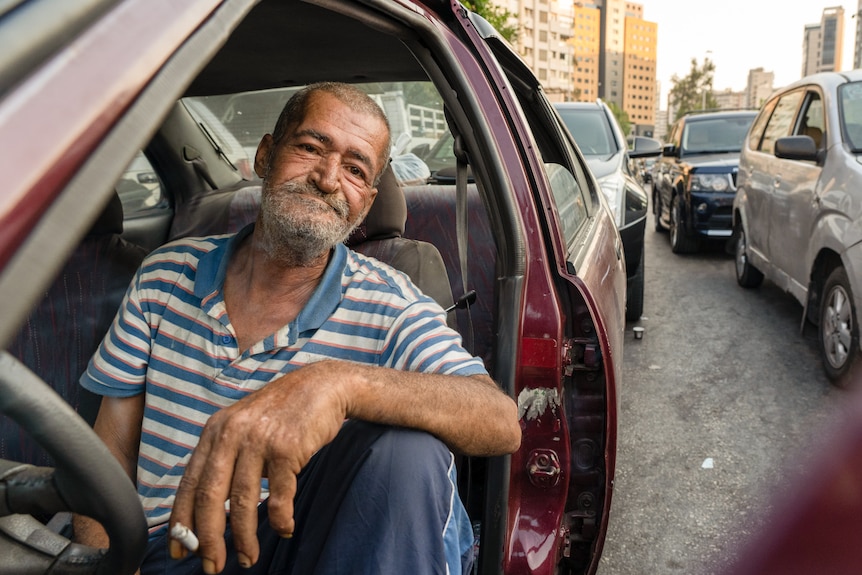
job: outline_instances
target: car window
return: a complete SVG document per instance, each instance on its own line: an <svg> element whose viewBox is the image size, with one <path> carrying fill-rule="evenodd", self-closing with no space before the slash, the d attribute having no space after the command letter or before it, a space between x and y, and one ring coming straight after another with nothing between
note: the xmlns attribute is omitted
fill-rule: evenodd
<svg viewBox="0 0 862 575"><path fill-rule="evenodd" d="M740 151L744 140L754 116L727 116L718 118L693 121L688 121L684 128L682 136L682 149L687 153L713 153L736 152Z"/></svg>
<svg viewBox="0 0 862 575"><path fill-rule="evenodd" d="M814 140L816 146L820 148L824 142L824 135L826 130L823 105L823 102L818 92L812 91L806 95L802 113L796 129L793 135L806 135L810 137Z"/></svg>
<svg viewBox="0 0 862 575"><path fill-rule="evenodd" d="M763 138L760 146L760 150L767 153L773 153L775 141L779 138L789 135L799 105L804 92L798 90L782 96L778 102L773 113L770 118L765 130Z"/></svg>
<svg viewBox="0 0 862 575"><path fill-rule="evenodd" d="M607 119L603 111L597 108L564 108L558 110L562 119L575 140L582 153L587 156L606 156L618 152L618 146L614 139Z"/></svg>
<svg viewBox="0 0 862 575"><path fill-rule="evenodd" d="M749 148L754 149L758 149L759 145L767 123L777 102L777 99L773 99L765 104L756 119L749 132L748 141Z"/></svg>
<svg viewBox="0 0 862 575"><path fill-rule="evenodd" d="M259 143L263 135L271 131L285 103L298 88L286 88L221 95L186 98L182 101L193 111L197 111L199 115L203 114L202 110L207 110L216 121L233 137L240 147L244 149L246 156L253 161ZM222 130L215 128L217 132Z"/></svg>
<svg viewBox="0 0 862 575"><path fill-rule="evenodd" d="M858 152L862 151L862 82L852 82L840 86L838 90L839 110L843 133L853 152Z"/></svg>
<svg viewBox="0 0 862 575"><path fill-rule="evenodd" d="M424 179L441 168L456 165L452 147L453 139L446 123L442 100L431 82L394 82L384 83L356 84L379 104L386 114L392 130L393 154L396 158L417 151L419 157L393 161L393 169L402 182ZM236 146L226 146L230 149L238 146L242 151L242 156L253 162L259 142L264 135L271 132L287 100L300 88L286 88L201 97L184 98L183 102L194 112L197 118L211 128L213 136L226 141L236 142ZM400 170L406 166L410 177Z"/></svg>
<svg viewBox="0 0 862 575"><path fill-rule="evenodd" d="M565 235L567 243L571 243L587 216L587 211L581 186L570 170L561 164L546 163L545 168L557 206L559 220Z"/></svg>
<svg viewBox="0 0 862 575"><path fill-rule="evenodd" d="M125 217L134 217L152 209L164 206L166 202L164 191L160 180L155 170L143 152L139 151L124 171L120 179L115 186L123 207Z"/></svg>

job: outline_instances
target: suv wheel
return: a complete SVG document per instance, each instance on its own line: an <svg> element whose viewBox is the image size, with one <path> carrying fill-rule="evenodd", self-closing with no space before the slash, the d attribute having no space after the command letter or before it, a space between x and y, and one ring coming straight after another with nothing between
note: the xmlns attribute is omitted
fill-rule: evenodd
<svg viewBox="0 0 862 575"><path fill-rule="evenodd" d="M625 313L625 317L626 321L637 321L641 316L643 311L644 293L644 270L645 264L643 247L639 265L636 273L627 280L627 293Z"/></svg>
<svg viewBox="0 0 862 575"><path fill-rule="evenodd" d="M691 253L697 251L699 244L698 239L687 236L682 228L682 203L678 195L673 197L670 212L670 240L673 253Z"/></svg>
<svg viewBox="0 0 862 575"><path fill-rule="evenodd" d="M660 193L654 192L653 197L654 228L656 232L663 232L667 230L661 222L662 210L662 205Z"/></svg>
<svg viewBox="0 0 862 575"><path fill-rule="evenodd" d="M847 380L846 376L859 353L859 333L852 293L846 272L842 266L832 271L825 283L820 312L820 350L826 374L835 385L844 386Z"/></svg>
<svg viewBox="0 0 862 575"><path fill-rule="evenodd" d="M746 288L754 288L760 286L764 278L763 274L750 263L747 256L747 242L744 230L740 224L736 230L735 263L736 277L739 285Z"/></svg>

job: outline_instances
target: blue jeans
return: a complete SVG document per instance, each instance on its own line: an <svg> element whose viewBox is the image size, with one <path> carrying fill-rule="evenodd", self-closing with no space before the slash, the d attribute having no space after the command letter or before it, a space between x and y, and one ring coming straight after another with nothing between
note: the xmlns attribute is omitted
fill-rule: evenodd
<svg viewBox="0 0 862 575"><path fill-rule="evenodd" d="M295 533L291 539L280 538L269 526L266 501L259 506L258 536L262 550L258 563L248 570L239 567L228 527L225 537L228 551L227 565L223 573L234 575L277 575L408 574L412 575L468 573L471 567L473 535L469 520L457 492L453 456L444 444L429 434L415 430L387 427L359 421L348 421L333 441L318 452L300 474L295 501ZM142 575L189 575L203 573L197 556L174 561L168 556L166 530L150 541L141 571Z"/></svg>

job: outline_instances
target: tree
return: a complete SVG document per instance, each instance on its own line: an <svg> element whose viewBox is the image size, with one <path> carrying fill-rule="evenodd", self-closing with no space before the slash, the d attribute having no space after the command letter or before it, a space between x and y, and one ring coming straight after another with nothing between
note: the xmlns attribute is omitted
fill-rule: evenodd
<svg viewBox="0 0 862 575"><path fill-rule="evenodd" d="M463 4L470 10L477 13L484 18L496 29L498 33L510 43L515 45L519 32L519 28L515 15L504 8L493 4L492 0L463 0Z"/></svg>
<svg viewBox="0 0 862 575"><path fill-rule="evenodd" d="M683 78L673 75L671 79L673 86L669 92L670 100L676 109L675 120L692 111L717 108L717 102L713 95L713 77L715 69L714 63L709 58L704 59L703 65L699 66L696 59L692 57L690 73Z"/></svg>
<svg viewBox="0 0 862 575"><path fill-rule="evenodd" d="M621 129L626 137L631 133L631 123L627 113L614 102L610 101L606 103L614 115Z"/></svg>

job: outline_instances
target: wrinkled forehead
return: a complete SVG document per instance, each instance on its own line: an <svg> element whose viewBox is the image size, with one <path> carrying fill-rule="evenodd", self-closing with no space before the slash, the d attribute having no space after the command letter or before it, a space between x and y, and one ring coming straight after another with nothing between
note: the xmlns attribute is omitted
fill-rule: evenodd
<svg viewBox="0 0 862 575"><path fill-rule="evenodd" d="M316 92L310 96L302 118L296 125L288 126L287 133L295 137L301 135L313 137L326 146L349 150L351 155L367 157L375 173L380 173L385 166L389 150L389 128L384 118L370 106L377 106L371 100L365 105L354 105L326 92Z"/></svg>

